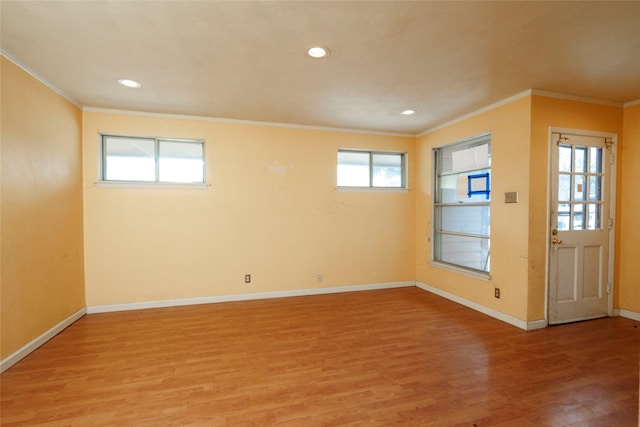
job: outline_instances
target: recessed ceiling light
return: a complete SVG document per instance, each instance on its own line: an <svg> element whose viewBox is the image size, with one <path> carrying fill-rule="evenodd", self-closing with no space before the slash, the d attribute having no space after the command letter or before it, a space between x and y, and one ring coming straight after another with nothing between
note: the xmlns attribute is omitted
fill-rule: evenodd
<svg viewBox="0 0 640 427"><path fill-rule="evenodd" d="M328 50L324 48L320 47L312 47L308 49L308 53L310 57L317 58L322 58L327 56L328 54Z"/></svg>
<svg viewBox="0 0 640 427"><path fill-rule="evenodd" d="M138 88L142 87L142 84L139 82L133 80L127 79L119 79L118 82L120 84L127 87L132 88Z"/></svg>
<svg viewBox="0 0 640 427"><path fill-rule="evenodd" d="M416 112L416 110L410 109L406 109L401 112L402 115L407 115L405 116L414 115Z"/></svg>

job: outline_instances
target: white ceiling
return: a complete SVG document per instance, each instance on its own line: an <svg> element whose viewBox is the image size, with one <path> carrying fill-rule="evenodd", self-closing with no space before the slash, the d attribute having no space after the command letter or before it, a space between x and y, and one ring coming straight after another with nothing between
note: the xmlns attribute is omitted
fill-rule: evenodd
<svg viewBox="0 0 640 427"><path fill-rule="evenodd" d="M2 52L43 78L81 106L376 131L415 134L528 89L534 89L619 103L640 99L640 1L571 2L298 1L0 1ZM308 47L321 44L330 50L330 57L314 60L305 54ZM142 81L142 89L128 89L115 84L120 77ZM398 114L406 107L419 112L409 117Z"/></svg>

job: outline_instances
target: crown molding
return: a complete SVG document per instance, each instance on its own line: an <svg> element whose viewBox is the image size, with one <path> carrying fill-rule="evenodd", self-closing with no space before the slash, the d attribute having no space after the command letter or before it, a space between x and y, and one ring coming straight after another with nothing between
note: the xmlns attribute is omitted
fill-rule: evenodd
<svg viewBox="0 0 640 427"><path fill-rule="evenodd" d="M633 106L640 104L640 99L638 99L636 100L627 102L623 105L625 108Z"/></svg>
<svg viewBox="0 0 640 427"><path fill-rule="evenodd" d="M535 95L559 99L589 103L610 106L618 107L622 107L625 105L619 102L603 100L592 98L583 97L572 95L553 92L536 89L532 89L532 94Z"/></svg>
<svg viewBox="0 0 640 427"><path fill-rule="evenodd" d="M83 107L78 101L65 92L58 88L42 76L22 63L10 54L4 50L0 48L0 55L3 56L18 67L41 83L77 107L82 109Z"/></svg>
<svg viewBox="0 0 640 427"><path fill-rule="evenodd" d="M91 112L113 114L137 116L156 118L186 120L202 121L222 123L228 123L263 126L278 127L293 129L302 129L322 131L375 135L415 138L416 134L354 129L316 126L284 123L257 121L237 119L175 114L146 112L134 111L85 106L82 111Z"/></svg>
<svg viewBox="0 0 640 427"><path fill-rule="evenodd" d="M626 103L589 98L534 89L529 89L512 96L469 113L444 123L428 129L416 135L416 137L420 137L435 131L465 120L527 96L533 95L559 99L618 107L627 107L640 104L640 100L631 101Z"/></svg>
<svg viewBox="0 0 640 427"><path fill-rule="evenodd" d="M436 126L428 129L416 135L416 137L420 137L435 131L449 126L455 124L496 108L512 102L525 97L532 95L533 89L529 89L509 97L476 110L459 117Z"/></svg>

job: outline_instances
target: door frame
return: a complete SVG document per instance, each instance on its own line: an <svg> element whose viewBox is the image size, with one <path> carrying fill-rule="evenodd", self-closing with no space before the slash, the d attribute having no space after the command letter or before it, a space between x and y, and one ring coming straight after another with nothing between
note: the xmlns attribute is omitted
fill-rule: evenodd
<svg viewBox="0 0 640 427"><path fill-rule="evenodd" d="M610 216L613 220L612 226L609 230L608 252L607 293L607 315L611 317L615 315L613 308L613 296L616 288L614 281L615 235L617 225L616 216L616 201L617 185L616 178L618 157L617 159L618 136L616 133L557 127L549 127L548 134L548 144L547 163L548 167L547 176L547 194L545 238L545 321L548 325L549 319L549 309L551 238L552 224L551 207L553 206L552 195L552 177L554 165L552 163L552 151L556 142L552 140L553 133L561 133L580 136L610 138L612 142L611 151L614 159L610 165Z"/></svg>

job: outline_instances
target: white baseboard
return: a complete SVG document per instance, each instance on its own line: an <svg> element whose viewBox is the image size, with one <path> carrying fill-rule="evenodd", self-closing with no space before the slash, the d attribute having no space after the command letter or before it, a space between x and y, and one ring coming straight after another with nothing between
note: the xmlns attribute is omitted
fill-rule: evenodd
<svg viewBox="0 0 640 427"><path fill-rule="evenodd" d="M284 291L279 291L228 295L205 297L155 301L131 303L107 305L87 306L87 314L156 308L226 302L232 302L249 300L279 298L297 296L302 296L337 293L363 291L415 286L415 281L407 281L403 282L393 282L374 284L319 288L303 289Z"/></svg>
<svg viewBox="0 0 640 427"><path fill-rule="evenodd" d="M526 322L482 305L423 283L411 281L371 284L321 288L317 288L229 295L143 302L107 305L89 306L80 310L47 331L4 359L0 361L0 373L5 371L86 314L178 306L240 301L249 300L278 298L313 295L374 290L416 286L424 290L435 294L500 320L524 330L530 330L543 328L547 326L547 320L541 320ZM640 321L640 313L620 309L618 315Z"/></svg>
<svg viewBox="0 0 640 427"><path fill-rule="evenodd" d="M86 307L81 309L56 325L21 348L4 359L0 361L0 374L6 370L34 351L62 331L79 319L87 313Z"/></svg>
<svg viewBox="0 0 640 427"><path fill-rule="evenodd" d="M619 309L619 316L623 317L637 321L640 321L640 313L639 313L632 311L623 309Z"/></svg>
<svg viewBox="0 0 640 427"><path fill-rule="evenodd" d="M548 321L545 319L541 319L539 320L526 322L526 329L527 331L546 328L548 325Z"/></svg>
<svg viewBox="0 0 640 427"><path fill-rule="evenodd" d="M426 284L420 282L416 282L416 286L424 290L435 294L487 315L527 331L531 330L544 328L549 325L545 319L527 322L522 320L474 302Z"/></svg>

